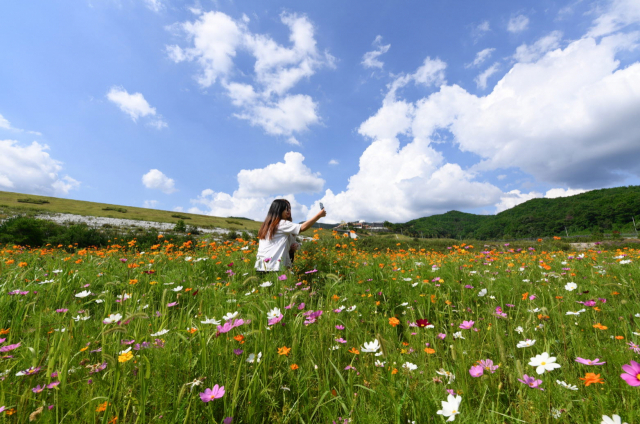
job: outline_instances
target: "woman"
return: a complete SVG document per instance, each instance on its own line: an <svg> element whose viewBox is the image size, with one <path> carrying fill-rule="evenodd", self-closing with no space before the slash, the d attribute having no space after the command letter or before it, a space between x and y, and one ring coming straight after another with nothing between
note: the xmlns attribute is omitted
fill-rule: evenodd
<svg viewBox="0 0 640 424"><path fill-rule="evenodd" d="M266 218L258 232L259 244L255 268L259 271L278 271L285 267L291 266L291 259L289 253L294 251L297 247L295 240L295 236L311 227L322 217L326 216L326 211L323 209L311 219L301 224L296 224L291 221L291 204L285 199L277 199L272 202Z"/></svg>

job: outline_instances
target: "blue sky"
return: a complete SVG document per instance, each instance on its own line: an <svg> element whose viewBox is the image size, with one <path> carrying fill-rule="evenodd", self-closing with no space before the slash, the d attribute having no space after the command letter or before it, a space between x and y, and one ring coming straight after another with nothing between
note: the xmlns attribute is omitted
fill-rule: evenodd
<svg viewBox="0 0 640 424"><path fill-rule="evenodd" d="M327 222L364 219L400 222L453 209L476 213L496 213L535 197L559 197L587 190L639 183L640 169L640 2L629 0L520 1L292 2L146 0L80 0L73 2L3 2L0 13L0 190L49 195L117 204L262 219L272 199L284 196L292 201L294 219L301 220L317 212L320 200L328 209Z"/></svg>

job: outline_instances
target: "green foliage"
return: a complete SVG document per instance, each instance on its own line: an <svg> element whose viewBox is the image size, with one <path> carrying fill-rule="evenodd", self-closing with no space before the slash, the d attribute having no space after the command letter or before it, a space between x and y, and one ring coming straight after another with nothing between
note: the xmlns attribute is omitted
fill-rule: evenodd
<svg viewBox="0 0 640 424"><path fill-rule="evenodd" d="M172 214L171 217L180 219L185 220L191 219L192 218L188 216L183 214Z"/></svg>
<svg viewBox="0 0 640 424"><path fill-rule="evenodd" d="M393 231L416 237L447 238L473 238L481 240L512 238L531 238L569 235L610 232L614 231L625 232L633 232L632 217L640 217L640 186L631 186L589 191L575 196L550 199L535 198L495 215L476 215L454 211L410 221L403 224L389 224Z"/></svg>
<svg viewBox="0 0 640 424"><path fill-rule="evenodd" d="M49 201L44 199L25 198L21 198L16 200L21 203L28 203L41 205L50 203Z"/></svg>
<svg viewBox="0 0 640 424"><path fill-rule="evenodd" d="M186 232L187 228L185 222L182 220L178 220L173 230L176 232Z"/></svg>
<svg viewBox="0 0 640 424"><path fill-rule="evenodd" d="M127 209L121 207L117 207L110 206L102 208L102 210L107 211L115 211L121 213L127 213Z"/></svg>

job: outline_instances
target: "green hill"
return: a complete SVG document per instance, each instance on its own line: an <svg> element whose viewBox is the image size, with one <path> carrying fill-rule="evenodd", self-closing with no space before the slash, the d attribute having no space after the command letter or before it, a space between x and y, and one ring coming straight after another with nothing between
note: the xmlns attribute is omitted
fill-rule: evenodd
<svg viewBox="0 0 640 424"><path fill-rule="evenodd" d="M613 231L626 232L634 232L632 217L640 220L640 186L630 186L596 190L574 196L551 199L535 198L495 215L477 215L453 211L444 214L421 218L402 224L392 224L391 228L396 231L420 237L474 238L479 240L508 238L529 238L567 235L594 234Z"/></svg>

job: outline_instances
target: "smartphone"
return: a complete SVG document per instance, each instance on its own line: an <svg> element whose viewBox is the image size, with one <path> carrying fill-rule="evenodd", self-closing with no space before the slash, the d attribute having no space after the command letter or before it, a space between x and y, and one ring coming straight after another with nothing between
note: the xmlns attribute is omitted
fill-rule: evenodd
<svg viewBox="0 0 640 424"><path fill-rule="evenodd" d="M321 210L324 209L324 206L322 202L320 202L319 205Z"/></svg>

